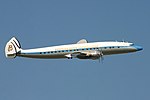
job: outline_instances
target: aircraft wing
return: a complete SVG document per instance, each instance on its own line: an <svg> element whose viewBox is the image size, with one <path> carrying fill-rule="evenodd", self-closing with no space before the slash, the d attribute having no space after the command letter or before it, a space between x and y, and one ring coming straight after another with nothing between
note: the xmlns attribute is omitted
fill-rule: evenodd
<svg viewBox="0 0 150 100"><path fill-rule="evenodd" d="M102 54L98 51L95 50L91 51L87 51L77 52L73 52L75 53L64 55L69 58L73 58L86 59L91 59L95 60L96 59L100 59L98 58L102 56Z"/></svg>

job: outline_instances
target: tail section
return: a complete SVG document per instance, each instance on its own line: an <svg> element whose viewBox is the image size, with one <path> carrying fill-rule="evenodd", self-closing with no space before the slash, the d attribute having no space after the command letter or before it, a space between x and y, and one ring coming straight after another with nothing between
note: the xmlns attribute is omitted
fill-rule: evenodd
<svg viewBox="0 0 150 100"><path fill-rule="evenodd" d="M12 39L8 41L5 47L5 56L8 58L14 58L18 55L16 54L21 51L21 46L18 40L14 37L12 38L10 38Z"/></svg>

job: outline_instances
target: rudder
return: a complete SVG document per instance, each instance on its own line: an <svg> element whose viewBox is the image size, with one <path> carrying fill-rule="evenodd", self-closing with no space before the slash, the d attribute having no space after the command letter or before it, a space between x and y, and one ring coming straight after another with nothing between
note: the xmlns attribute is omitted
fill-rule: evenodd
<svg viewBox="0 0 150 100"><path fill-rule="evenodd" d="M8 41L5 47L5 56L8 58L14 58L18 55L16 54L21 51L21 46L18 40L14 37L12 38L10 38L12 39Z"/></svg>

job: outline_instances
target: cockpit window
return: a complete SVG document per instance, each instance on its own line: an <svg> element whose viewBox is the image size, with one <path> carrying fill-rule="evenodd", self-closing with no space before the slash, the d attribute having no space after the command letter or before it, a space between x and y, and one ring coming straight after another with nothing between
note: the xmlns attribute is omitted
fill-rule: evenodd
<svg viewBox="0 0 150 100"><path fill-rule="evenodd" d="M132 46L135 44L133 43L131 44L129 45Z"/></svg>

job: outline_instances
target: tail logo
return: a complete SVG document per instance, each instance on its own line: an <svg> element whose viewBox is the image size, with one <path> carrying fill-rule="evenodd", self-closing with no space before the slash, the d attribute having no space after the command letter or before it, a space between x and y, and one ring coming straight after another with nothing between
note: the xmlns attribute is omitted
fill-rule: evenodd
<svg viewBox="0 0 150 100"><path fill-rule="evenodd" d="M9 52L13 50L13 49L12 45L8 45L8 50Z"/></svg>

